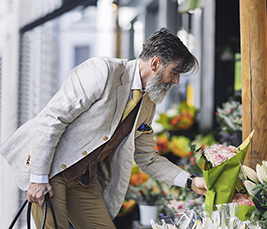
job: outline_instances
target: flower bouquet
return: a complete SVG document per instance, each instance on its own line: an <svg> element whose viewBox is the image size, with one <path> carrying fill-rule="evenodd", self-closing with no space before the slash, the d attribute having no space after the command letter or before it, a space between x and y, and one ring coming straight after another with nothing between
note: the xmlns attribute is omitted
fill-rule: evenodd
<svg viewBox="0 0 267 229"><path fill-rule="evenodd" d="M241 170L245 178L244 184L248 193L252 199L258 211L257 217L261 222L261 223L265 229L267 226L267 161L262 160L262 165L258 164L257 163L256 170L256 171L251 168L247 166L243 165Z"/></svg>
<svg viewBox="0 0 267 229"><path fill-rule="evenodd" d="M240 170L240 167L243 162L250 143L252 137L254 132L254 129L246 140L237 148L233 147L224 147L220 145L212 145L209 149L202 151L202 156L197 162L203 172L204 177L208 188L206 196L205 204L206 208L206 212L210 215L215 205L229 203L232 201Z"/></svg>

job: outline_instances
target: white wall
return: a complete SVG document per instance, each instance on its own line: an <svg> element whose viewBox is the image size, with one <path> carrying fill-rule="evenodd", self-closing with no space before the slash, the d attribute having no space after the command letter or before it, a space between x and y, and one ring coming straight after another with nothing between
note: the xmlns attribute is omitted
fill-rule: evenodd
<svg viewBox="0 0 267 229"><path fill-rule="evenodd" d="M24 25L51 11L55 7L59 6L61 2L60 0L53 1L49 0L38 1L34 0L1 0L0 15L0 54L2 57L2 70L1 105L1 113L0 117L1 125L1 144L14 133L18 126L18 98L19 94L18 90L19 68L19 29ZM1 155L0 158L0 222L1 228L7 228L11 222L20 206L20 194L25 201L26 196L25 193L19 190L15 184L11 169ZM25 217L16 224L14 228L25 228Z"/></svg>
<svg viewBox="0 0 267 229"><path fill-rule="evenodd" d="M1 25L0 37L1 37L0 47L3 60L2 65L2 77L1 100L1 142L3 142L17 129L17 100L18 94L17 90L18 58L18 39L19 13L18 15L20 1L14 1L2 0L0 13L1 19L0 21ZM10 167L2 157L0 157L0 216L1 228L8 228L17 210L19 194L19 190L15 184Z"/></svg>

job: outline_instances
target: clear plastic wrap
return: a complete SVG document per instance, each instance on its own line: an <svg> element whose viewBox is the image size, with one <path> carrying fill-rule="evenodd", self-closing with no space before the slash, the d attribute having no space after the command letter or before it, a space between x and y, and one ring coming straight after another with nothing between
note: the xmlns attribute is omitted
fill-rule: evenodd
<svg viewBox="0 0 267 229"><path fill-rule="evenodd" d="M150 224L151 222L152 229L211 229L263 229L257 224L253 224L249 221L242 221L237 217L239 209L238 204L234 203L227 203L229 204L216 205L216 210L212 212L211 217L208 217L207 212L203 211L199 213L193 210L186 211L182 213L178 217L174 219L170 218L161 219L151 219Z"/></svg>

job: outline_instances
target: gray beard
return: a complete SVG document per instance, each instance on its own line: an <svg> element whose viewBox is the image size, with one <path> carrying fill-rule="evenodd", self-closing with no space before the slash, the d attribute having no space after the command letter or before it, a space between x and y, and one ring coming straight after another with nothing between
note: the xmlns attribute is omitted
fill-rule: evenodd
<svg viewBox="0 0 267 229"><path fill-rule="evenodd" d="M147 83L146 87L146 91L148 94L152 102L159 104L164 99L165 95L167 95L172 87L173 87L173 83L168 83L164 84L162 81L163 74L163 69L161 69L161 70L154 78L150 78Z"/></svg>

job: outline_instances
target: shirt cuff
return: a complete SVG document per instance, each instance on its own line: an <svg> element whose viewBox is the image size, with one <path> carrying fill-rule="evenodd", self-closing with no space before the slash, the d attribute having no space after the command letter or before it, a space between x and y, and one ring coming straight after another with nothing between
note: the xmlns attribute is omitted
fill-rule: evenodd
<svg viewBox="0 0 267 229"><path fill-rule="evenodd" d="M189 173L185 171L181 171L175 178L173 182L173 185L185 188L185 187L187 180L187 179L190 174L191 173Z"/></svg>
<svg viewBox="0 0 267 229"><path fill-rule="evenodd" d="M49 183L48 179L48 175L31 174L30 174L30 182L33 183Z"/></svg>

